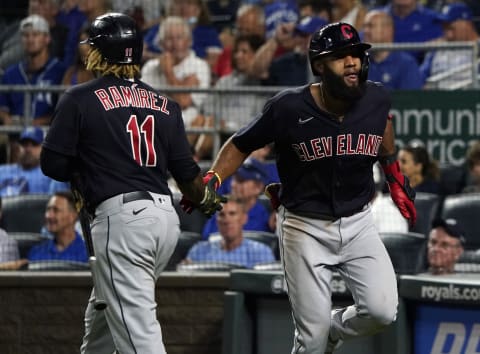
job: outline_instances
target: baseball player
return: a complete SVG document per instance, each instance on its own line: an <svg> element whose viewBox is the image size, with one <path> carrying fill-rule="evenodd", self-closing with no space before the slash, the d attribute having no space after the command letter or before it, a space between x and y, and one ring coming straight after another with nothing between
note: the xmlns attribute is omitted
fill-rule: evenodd
<svg viewBox="0 0 480 354"><path fill-rule="evenodd" d="M398 302L396 278L391 261L375 227L369 203L375 193L372 166L379 158L387 178L392 198L404 217L415 223L414 194L407 179L400 172L395 153L393 124L388 118L391 102L388 92L381 84L367 81L369 45L360 41L357 31L347 23L332 23L313 34L309 48L309 58L313 73L321 78L321 82L282 91L267 102L262 112L251 123L234 134L222 148L206 178L212 180L224 179L233 173L251 152L270 143L275 143L276 158L281 184L278 197L275 193L277 185L267 189L278 206L277 230L279 235L281 258L295 324L295 341L292 353L320 354L333 352L345 339L377 332L395 320ZM353 296L354 305L331 312L331 288L332 270L341 273Z"/></svg>
<svg viewBox="0 0 480 354"><path fill-rule="evenodd" d="M92 272L94 287L85 315L85 333L81 347L81 354L93 354L118 352L124 354L165 354L160 325L156 318L155 283L174 250L179 234L179 219L172 205L170 192L167 186L167 169L172 174L183 193L201 210L210 215L220 207L220 200L211 187L204 186L199 168L192 158L184 128L180 106L138 79L143 45L142 36L133 19L123 14L108 13L95 19L89 29L89 38L85 41L91 48L87 58L87 69L95 72L98 78L67 90L57 105L41 156L41 166L46 175L61 181L73 180L77 186L83 185L81 192L87 208L93 217L90 227L96 259ZM96 303L107 304L104 311L97 310Z"/></svg>

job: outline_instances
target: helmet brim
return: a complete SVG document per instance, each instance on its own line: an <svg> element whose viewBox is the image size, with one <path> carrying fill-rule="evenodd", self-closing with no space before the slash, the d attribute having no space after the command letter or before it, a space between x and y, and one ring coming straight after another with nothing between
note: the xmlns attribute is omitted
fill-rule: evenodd
<svg viewBox="0 0 480 354"><path fill-rule="evenodd" d="M370 44L361 42L360 43L350 44L342 47L338 47L334 49L330 50L326 50L319 53L314 57L317 58L332 56L340 53L352 51L360 51L364 52L372 47Z"/></svg>

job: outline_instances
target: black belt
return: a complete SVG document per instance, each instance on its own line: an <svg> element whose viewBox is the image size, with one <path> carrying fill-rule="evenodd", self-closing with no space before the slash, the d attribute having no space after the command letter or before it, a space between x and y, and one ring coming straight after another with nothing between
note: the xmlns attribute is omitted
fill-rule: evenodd
<svg viewBox="0 0 480 354"><path fill-rule="evenodd" d="M140 200L149 200L154 201L153 197L146 191L137 191L133 192L125 193L123 195L123 204L127 203Z"/></svg>
<svg viewBox="0 0 480 354"><path fill-rule="evenodd" d="M366 209L367 205L365 205L360 208L356 209L349 213L344 215L336 216L329 215L323 214L307 211L293 211L294 213L304 217L322 220L327 221L335 221L341 218L342 217L349 217L362 211Z"/></svg>

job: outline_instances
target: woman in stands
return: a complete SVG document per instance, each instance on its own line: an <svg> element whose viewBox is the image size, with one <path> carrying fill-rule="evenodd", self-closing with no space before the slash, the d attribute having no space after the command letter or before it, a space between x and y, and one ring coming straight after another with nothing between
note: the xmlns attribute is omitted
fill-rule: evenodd
<svg viewBox="0 0 480 354"><path fill-rule="evenodd" d="M410 184L416 192L439 194L440 192L440 186L439 182L440 172L437 161L433 160L424 146L418 145L408 145L403 147L399 150L398 157L402 173L409 178Z"/></svg>

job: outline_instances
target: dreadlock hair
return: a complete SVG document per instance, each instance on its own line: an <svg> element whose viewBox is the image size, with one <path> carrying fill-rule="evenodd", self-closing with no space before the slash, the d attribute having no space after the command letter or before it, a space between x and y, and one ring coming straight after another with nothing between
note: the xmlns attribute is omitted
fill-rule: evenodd
<svg viewBox="0 0 480 354"><path fill-rule="evenodd" d="M106 59L102 55L98 48L92 48L87 57L86 64L86 69L94 72L98 73L103 76L112 74L113 75L120 78L136 78L140 77L140 66L137 64L112 64L108 63Z"/></svg>

